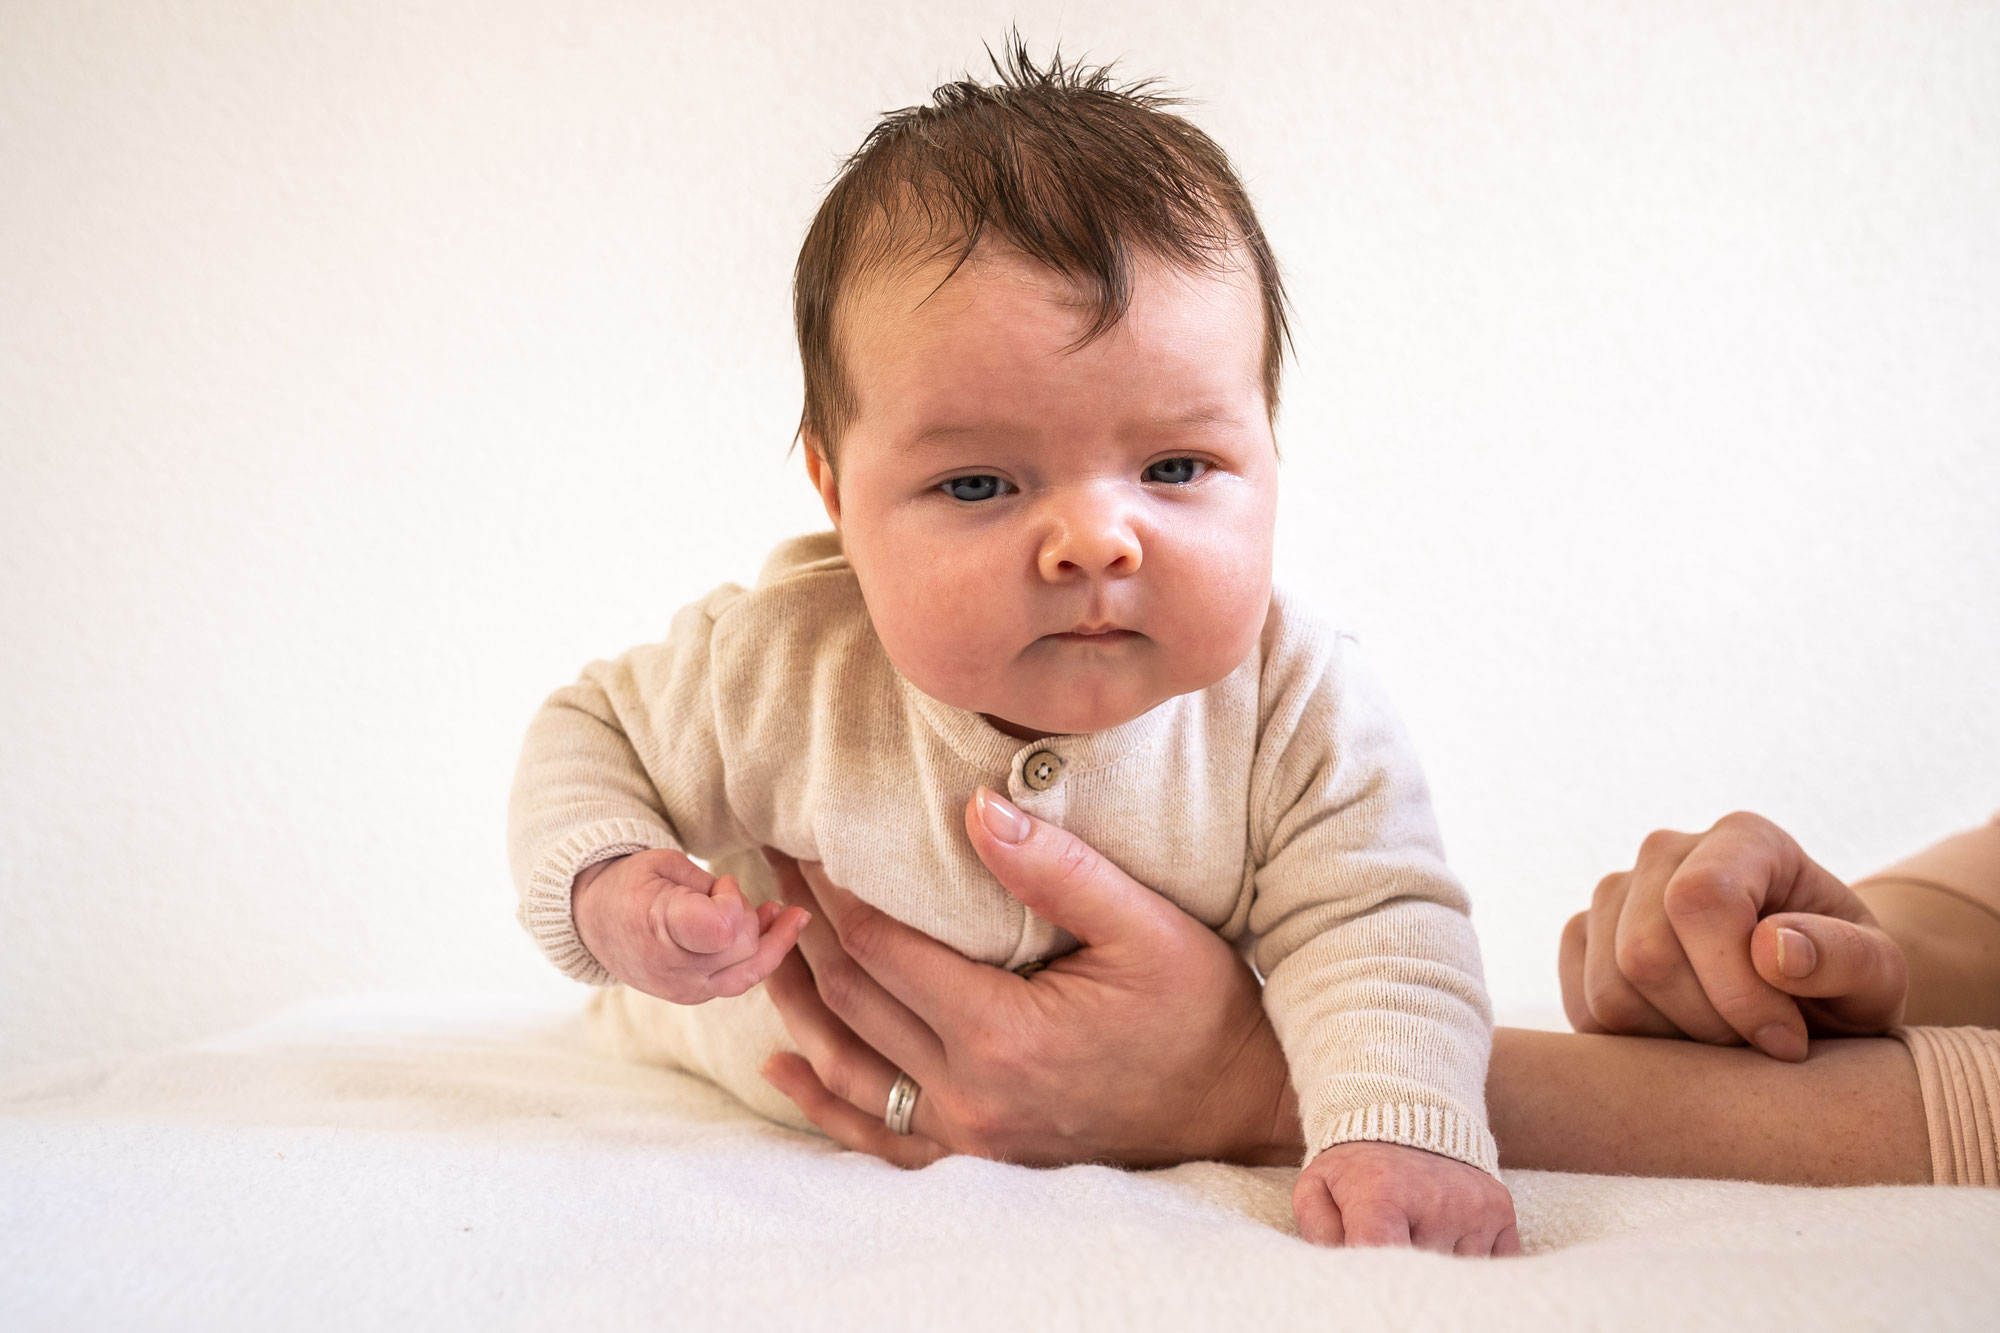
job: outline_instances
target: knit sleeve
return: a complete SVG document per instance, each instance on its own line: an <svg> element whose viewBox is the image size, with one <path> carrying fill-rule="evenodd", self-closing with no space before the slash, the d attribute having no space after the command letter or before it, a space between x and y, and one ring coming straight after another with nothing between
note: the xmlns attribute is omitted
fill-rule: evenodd
<svg viewBox="0 0 2000 1333"><path fill-rule="evenodd" d="M634 851L674 847L703 858L722 855L751 845L726 798L711 650L716 616L740 591L729 587L678 613L665 640L586 667L579 680L553 693L532 719L516 770L509 805L509 852L523 926L560 970L579 980L603 986L614 979L585 948L574 926L570 896L574 877L593 864Z"/></svg>
<svg viewBox="0 0 2000 1333"><path fill-rule="evenodd" d="M1280 626L1266 660L1259 752L1252 775L1252 852L1257 862L1250 927L1259 937L1255 958L1266 979L1265 1002L1293 1070L1309 1159L1332 1145L1355 1140L1388 1141L1426 1149L1497 1173L1497 1152L1485 1115L1484 1083L1491 1042L1491 1016L1466 894L1445 864L1424 777L1400 724L1351 638L1295 622Z"/></svg>

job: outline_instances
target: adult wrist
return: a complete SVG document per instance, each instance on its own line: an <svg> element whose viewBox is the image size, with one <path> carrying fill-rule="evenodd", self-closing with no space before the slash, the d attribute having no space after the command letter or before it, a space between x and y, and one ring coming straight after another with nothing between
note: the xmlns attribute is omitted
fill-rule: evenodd
<svg viewBox="0 0 2000 1333"><path fill-rule="evenodd" d="M1272 1099L1263 1120L1264 1131L1247 1144L1245 1155L1240 1159L1244 1164L1266 1166L1294 1166L1304 1156L1304 1138L1298 1100L1287 1071L1279 1081L1276 1097Z"/></svg>
<svg viewBox="0 0 2000 1333"><path fill-rule="evenodd" d="M1213 1141L1198 1145L1190 1156L1253 1166L1296 1166L1304 1154L1304 1136L1297 1095L1291 1081L1289 1068L1275 1034L1260 1012L1258 1029L1221 1072L1215 1084L1227 1109L1209 1128Z"/></svg>

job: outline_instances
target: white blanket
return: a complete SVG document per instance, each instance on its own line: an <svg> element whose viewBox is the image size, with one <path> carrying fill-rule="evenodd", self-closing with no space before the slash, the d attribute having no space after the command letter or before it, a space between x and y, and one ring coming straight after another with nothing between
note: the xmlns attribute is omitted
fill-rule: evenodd
<svg viewBox="0 0 2000 1333"><path fill-rule="evenodd" d="M1288 1172L1203 1164L1138 1175L1095 1166L1038 1171L959 1157L907 1173L756 1119L704 1083L590 1055L571 1015L511 1000L364 999L306 1007L233 1037L112 1067L43 1072L0 1090L0 1328L567 1328L1000 1329L1143 1327L1777 1329L2000 1328L2000 1191L1804 1188L1510 1172L1527 1257L1509 1261L1454 1260L1407 1252L1315 1250L1291 1233Z"/></svg>

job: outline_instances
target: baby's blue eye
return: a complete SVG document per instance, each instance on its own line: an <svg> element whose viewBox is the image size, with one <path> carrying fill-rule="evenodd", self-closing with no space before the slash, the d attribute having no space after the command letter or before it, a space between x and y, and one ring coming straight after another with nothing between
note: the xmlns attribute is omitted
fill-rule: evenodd
<svg viewBox="0 0 2000 1333"><path fill-rule="evenodd" d="M1148 481L1179 485L1192 482L1207 466L1196 459L1183 457L1162 460L1151 465L1144 471L1143 478Z"/></svg>
<svg viewBox="0 0 2000 1333"><path fill-rule="evenodd" d="M989 475L975 475L955 478L941 484L940 490L961 501L974 502L988 500L1013 489L1011 485L999 478Z"/></svg>

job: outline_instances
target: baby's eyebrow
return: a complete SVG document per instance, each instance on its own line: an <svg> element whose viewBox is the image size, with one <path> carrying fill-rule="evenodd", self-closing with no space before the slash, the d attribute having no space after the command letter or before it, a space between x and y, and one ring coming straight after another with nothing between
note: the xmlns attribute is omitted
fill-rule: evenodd
<svg viewBox="0 0 2000 1333"><path fill-rule="evenodd" d="M939 423L927 426L901 441L903 451L912 452L978 438L1027 438L1037 433L1033 426L997 421L974 423ZM1135 418L1122 425L1119 434L1124 437L1154 436L1194 427L1215 425L1232 426L1240 422L1239 414L1225 407L1213 405L1198 405L1176 413Z"/></svg>
<svg viewBox="0 0 2000 1333"><path fill-rule="evenodd" d="M1237 413L1221 406L1199 405L1173 415L1153 417L1137 423L1137 429L1142 432L1153 433L1203 425L1233 425L1238 423L1239 417Z"/></svg>
<svg viewBox="0 0 2000 1333"><path fill-rule="evenodd" d="M1035 426L1002 420L978 420L978 422L936 422L903 439L903 448L923 448L929 444L942 444L984 436L1024 436L1037 433ZM1242 418L1225 406L1202 405L1175 412L1137 417L1124 423L1121 434L1157 434L1163 430L1183 430L1189 426L1233 426Z"/></svg>
<svg viewBox="0 0 2000 1333"><path fill-rule="evenodd" d="M1029 432L1019 427L997 423L941 423L928 426L901 441L900 447L905 451L913 452L921 449L938 447L969 439L1002 436L1018 436Z"/></svg>

